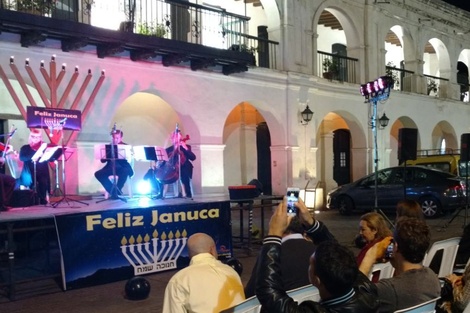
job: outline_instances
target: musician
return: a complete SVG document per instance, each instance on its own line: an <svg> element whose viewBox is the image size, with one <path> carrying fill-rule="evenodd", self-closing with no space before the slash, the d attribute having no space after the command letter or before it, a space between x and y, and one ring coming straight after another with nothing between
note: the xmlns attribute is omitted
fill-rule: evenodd
<svg viewBox="0 0 470 313"><path fill-rule="evenodd" d="M128 161L124 159L117 159L117 157L114 161L115 167L115 173L118 177L116 185L117 189L117 195L122 195L122 189L128 177L132 177L134 175L134 171ZM103 168L95 172L95 177L102 185L105 188L106 192L112 196L117 196L113 192L113 184L109 177L113 175L113 161L108 159L102 159L101 162L106 164ZM115 145L121 144L119 145L126 144L122 140L123 135L123 131L117 129L113 129L111 133L112 135L112 144Z"/></svg>
<svg viewBox="0 0 470 313"><path fill-rule="evenodd" d="M36 189L37 195L40 204L45 205L48 203L48 197L50 193L51 184L48 161L39 163L37 159L32 159L36 152L41 146L43 142L42 139L42 134L40 129L30 129L30 132L27 145L22 146L19 153L19 159L25 163L19 180L19 184L32 189L34 188L34 182L36 179ZM34 177L34 163L36 163L36 177Z"/></svg>
<svg viewBox="0 0 470 313"><path fill-rule="evenodd" d="M16 179L11 176L6 174L0 173L0 211L5 211L9 209L10 202L15 188L16 183ZM10 146L6 146L0 142L0 150L2 153L0 157L0 166L4 167L5 161L5 155L14 149Z"/></svg>
<svg viewBox="0 0 470 313"><path fill-rule="evenodd" d="M166 150L170 163L174 164L178 164L178 162L181 162L180 167L180 175L181 187L182 191L181 193L182 197L187 198L192 198L192 194L190 182L192 178L193 170L193 166L191 162L195 160L196 158L195 154L191 151L191 146L186 144L186 139L183 141L180 130L176 129L172 134L172 141L173 145L165 149ZM164 185L163 192L163 197L165 197L168 185Z"/></svg>

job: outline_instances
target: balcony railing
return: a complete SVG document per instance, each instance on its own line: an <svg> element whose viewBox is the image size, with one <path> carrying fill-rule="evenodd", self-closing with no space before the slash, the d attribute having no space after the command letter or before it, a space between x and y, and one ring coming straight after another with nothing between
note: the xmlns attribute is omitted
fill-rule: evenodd
<svg viewBox="0 0 470 313"><path fill-rule="evenodd" d="M258 37L249 35L249 17L243 16L228 12L224 9L217 7L196 4L180 0L128 0L120 1L98 0L2 0L0 4L0 8L53 18L83 23L102 28L174 40L227 50L248 52L252 53L255 61L253 63L261 67L276 68L278 42L268 40L266 31Z"/></svg>
<svg viewBox="0 0 470 313"><path fill-rule="evenodd" d="M393 78L394 82L394 88L392 89L399 91L411 91L411 86L409 82L412 74L415 72L395 67L387 66L385 68L386 75L390 76Z"/></svg>
<svg viewBox="0 0 470 313"><path fill-rule="evenodd" d="M335 80L352 83L356 83L357 73L357 69L358 59L342 56L321 51L317 51L317 64L318 76L325 78L329 80Z"/></svg>

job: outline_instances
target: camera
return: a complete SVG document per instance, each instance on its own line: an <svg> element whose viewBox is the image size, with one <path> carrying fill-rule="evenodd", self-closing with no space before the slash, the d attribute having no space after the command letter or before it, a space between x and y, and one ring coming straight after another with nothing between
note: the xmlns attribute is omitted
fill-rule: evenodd
<svg viewBox="0 0 470 313"><path fill-rule="evenodd" d="M298 188L293 187L289 187L287 190L287 215L292 216L296 216L297 214L297 208L295 205L295 204L298 200L300 189Z"/></svg>

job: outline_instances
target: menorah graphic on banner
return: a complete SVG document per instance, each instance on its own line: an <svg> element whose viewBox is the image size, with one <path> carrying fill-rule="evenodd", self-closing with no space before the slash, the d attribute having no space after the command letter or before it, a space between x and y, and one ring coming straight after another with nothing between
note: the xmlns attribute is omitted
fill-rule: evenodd
<svg viewBox="0 0 470 313"><path fill-rule="evenodd" d="M134 275L138 275L158 272L177 268L177 259L178 259L187 242L187 233L185 229L181 234L178 229L174 235L172 230L167 234L164 232L158 239L158 233L155 229L151 237L147 234L143 237L139 234L136 239L132 235L128 240L125 236L121 241L121 251L124 256L134 268Z"/></svg>

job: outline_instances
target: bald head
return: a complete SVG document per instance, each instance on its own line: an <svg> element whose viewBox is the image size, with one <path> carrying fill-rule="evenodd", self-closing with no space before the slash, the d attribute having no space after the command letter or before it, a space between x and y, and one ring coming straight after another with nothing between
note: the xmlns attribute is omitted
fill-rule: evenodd
<svg viewBox="0 0 470 313"><path fill-rule="evenodd" d="M214 240L208 235L204 233L195 233L189 237L187 244L189 256L191 258L196 255L202 253L209 253L213 255L217 258L217 253Z"/></svg>

